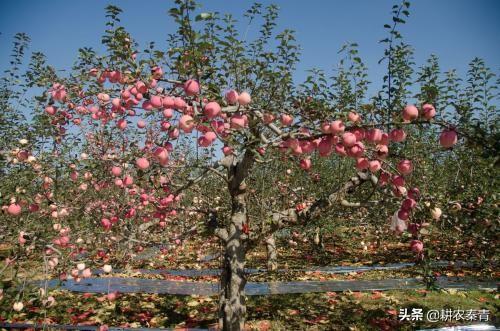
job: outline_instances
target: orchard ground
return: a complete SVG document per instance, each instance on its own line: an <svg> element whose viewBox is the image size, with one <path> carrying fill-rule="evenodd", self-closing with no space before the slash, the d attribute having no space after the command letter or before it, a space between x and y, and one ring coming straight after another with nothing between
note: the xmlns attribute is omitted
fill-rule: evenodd
<svg viewBox="0 0 500 331"><path fill-rule="evenodd" d="M471 290L428 290L422 289L361 292L289 294L248 297L249 314L247 324L247 330L409 330L467 324L466 321L415 322L399 321L398 314L400 308L445 309L487 309L493 322L498 314L498 292ZM44 309L38 305L38 296L33 296L22 312L15 313L5 304L12 301L6 293L0 310L11 313L2 315L2 322L43 323L65 325L102 325L128 327L215 328L217 323L217 297L146 294L112 294L77 293L59 290L50 290L55 302L53 306ZM336 236L323 237L323 247L319 247L310 238L298 248L281 239L279 251L280 261L279 268L288 270L250 274L247 279L252 282L306 280L362 280L421 277L421 266L416 266L393 270L380 270L337 274L314 271L303 271L297 270L325 266L357 266L406 262L415 262L414 255L408 253L407 244L387 233L379 233L381 249L376 248L377 236L373 228L356 228L355 234L342 235L348 228L339 227ZM189 282L219 282L217 275L188 277L175 275L139 273L135 269L147 269L159 271L163 269L203 269L220 268L219 247L216 242L204 242L194 237L186 243L162 252L156 244L134 254L133 263L123 263L124 270L114 271L109 274L101 273L95 277L114 277L160 279ZM500 274L494 264L481 265L433 267L434 276L464 277L468 279L491 280L499 279ZM455 240L436 232L432 238L436 260L463 261L471 260L470 252L463 251L462 245L453 245L448 240ZM38 264L26 260L21 262L20 271L15 277L44 280L45 274ZM248 267L261 268L266 265L266 252L263 246L249 257ZM14 275L5 272L3 282L8 285ZM102 263L100 256L89 256L87 260Z"/></svg>
<svg viewBox="0 0 500 331"><path fill-rule="evenodd" d="M418 328L432 328L436 327L469 324L465 321L439 322L398 322L399 308L421 308L425 311L432 309L476 309L480 307L489 311L491 318L498 314L498 294L480 291L444 291L411 290L404 291L332 293L319 293L261 296L253 296L248 299L250 309L246 329L253 330L414 330ZM153 294L121 294L111 301L105 295L91 294L79 294L53 290L52 294L57 302L55 306L46 310L27 306L23 313L13 314L9 321L14 322L42 323L66 325L103 325L127 327L166 327L182 329L188 327L215 328L217 320L217 297L157 295Z"/></svg>

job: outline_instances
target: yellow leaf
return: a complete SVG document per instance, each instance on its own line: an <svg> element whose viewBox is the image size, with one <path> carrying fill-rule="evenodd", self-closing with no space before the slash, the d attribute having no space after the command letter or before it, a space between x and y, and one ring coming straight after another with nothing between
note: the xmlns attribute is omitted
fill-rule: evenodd
<svg viewBox="0 0 500 331"><path fill-rule="evenodd" d="M195 307L199 305L200 303L196 300L191 300L193 301L189 301L187 304L187 306L191 307Z"/></svg>

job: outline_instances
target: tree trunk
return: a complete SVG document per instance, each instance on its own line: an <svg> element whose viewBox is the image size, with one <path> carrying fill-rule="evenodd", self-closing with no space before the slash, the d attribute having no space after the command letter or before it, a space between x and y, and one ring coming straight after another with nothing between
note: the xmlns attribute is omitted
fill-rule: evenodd
<svg viewBox="0 0 500 331"><path fill-rule="evenodd" d="M315 230L315 232L313 240L315 245L316 245L316 249L321 250L325 249L324 248L324 245L320 231L320 227L316 227Z"/></svg>
<svg viewBox="0 0 500 331"><path fill-rule="evenodd" d="M244 225L247 224L246 195L246 187L243 181L236 190L231 192L232 198L232 211L230 223L228 229L228 236L225 245L224 263L222 272L221 283L222 294L220 299L219 314L219 326L224 330L231 331L238 330L243 330L244 326L246 311L245 295L244 290L246 280L244 272L247 241L248 237L244 230Z"/></svg>
<svg viewBox="0 0 500 331"><path fill-rule="evenodd" d="M277 257L277 252L275 239L274 234L272 234L265 240L267 251L267 269L270 271L276 271L278 266Z"/></svg>

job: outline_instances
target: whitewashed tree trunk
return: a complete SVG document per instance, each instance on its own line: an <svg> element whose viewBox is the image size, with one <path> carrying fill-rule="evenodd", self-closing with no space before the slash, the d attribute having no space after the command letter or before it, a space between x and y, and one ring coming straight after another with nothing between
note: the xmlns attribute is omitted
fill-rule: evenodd
<svg viewBox="0 0 500 331"><path fill-rule="evenodd" d="M228 236L225 247L224 262L221 280L222 294L220 305L220 323L223 330L233 331L236 330L243 330L244 326L246 311L245 294L244 289L246 282L244 271L246 250L246 242L247 236L243 231L243 226L247 221L246 201L245 200L246 190L245 188L232 197L232 213L228 231Z"/></svg>
<svg viewBox="0 0 500 331"><path fill-rule="evenodd" d="M277 254L276 243L275 239L274 234L271 234L265 241L266 245L267 255L267 269L270 271L274 271L278 269Z"/></svg>
<svg viewBox="0 0 500 331"><path fill-rule="evenodd" d="M248 246L248 233L244 233L248 226L247 203L246 201L247 189L245 179L254 160L252 151L248 150L241 161L228 167L228 186L232 204L230 221L225 230L225 247L223 267L221 281L221 288L222 292L219 305L219 325L223 331L240 331L244 329L246 310L245 293L244 288L246 284L245 270L246 254Z"/></svg>

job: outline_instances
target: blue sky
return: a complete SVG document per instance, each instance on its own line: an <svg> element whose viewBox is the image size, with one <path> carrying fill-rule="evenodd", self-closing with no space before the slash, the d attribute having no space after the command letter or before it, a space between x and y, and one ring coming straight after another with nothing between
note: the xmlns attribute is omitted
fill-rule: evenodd
<svg viewBox="0 0 500 331"><path fill-rule="evenodd" d="M162 47L167 48L166 37L175 28L166 11L172 6L170 1L149 0L145 1L60 0L40 1L17 0L13 1L2 1L0 13L0 70L7 68L13 35L17 32L26 32L32 39L31 49L41 51L47 55L49 63L60 69L68 68L74 60L79 47L88 46L100 49L100 37L105 27L104 7L109 3L117 5L123 9L122 22L142 46L152 40ZM302 49L301 61L295 78L299 81L304 77L306 70L315 67L330 71L340 59L337 52L344 42L358 42L361 56L369 68L370 79L376 86L380 84L385 68L377 64L384 47L377 42L386 36L382 25L391 21L390 9L396 1L384 0L298 0L294 1L275 0L271 1L259 1L264 4L275 3L280 7L279 30L286 28L294 29ZM456 68L464 76L469 61L476 56L484 58L487 64L498 74L500 67L500 0L414 0L410 9L411 13L408 23L401 28L406 41L414 46L416 64L420 65L433 53L440 57L442 69ZM230 12L237 18L241 18L245 10L251 5L252 1L205 0L202 11ZM251 29L258 30L259 26L254 24Z"/></svg>

